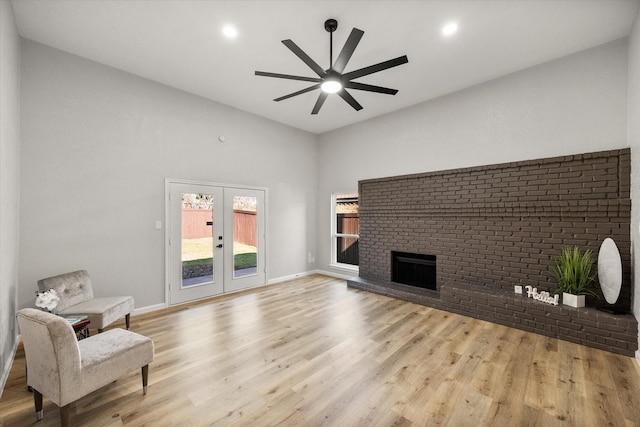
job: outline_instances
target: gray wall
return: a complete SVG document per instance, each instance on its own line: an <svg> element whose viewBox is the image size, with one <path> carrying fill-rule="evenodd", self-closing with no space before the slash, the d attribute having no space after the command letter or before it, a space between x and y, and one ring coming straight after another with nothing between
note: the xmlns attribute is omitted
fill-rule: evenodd
<svg viewBox="0 0 640 427"><path fill-rule="evenodd" d="M640 274L638 270L640 266L640 11L636 18L632 32L629 38L629 55L628 106L628 136L631 149L632 173L631 188L632 208L631 237L634 271L633 281L635 291L633 305L633 309L636 319L640 319ZM636 358L640 364L640 350L636 354ZM640 344L640 334L638 339Z"/></svg>
<svg viewBox="0 0 640 427"><path fill-rule="evenodd" d="M97 294L126 294L134 296L137 308L151 307L164 302L165 293L164 262L164 230L154 229L155 220L165 220L164 181L165 177L268 187L268 257L269 279L274 280L310 270L305 254L315 250L317 152L315 136L28 40L22 40L22 177L20 256L21 260L19 306L32 304L37 279L81 268L90 271ZM226 136L226 143L218 142L219 135Z"/></svg>
<svg viewBox="0 0 640 427"><path fill-rule="evenodd" d="M330 196L332 192L357 190L357 180L501 163L607 150L627 147L627 39L622 39L515 73L394 113L319 136L318 260L320 269L336 271L329 266Z"/></svg>
<svg viewBox="0 0 640 427"><path fill-rule="evenodd" d="M17 333L14 322L17 305L18 275L18 246L20 175L20 110L19 73L20 67L19 40L11 3L7 1L0 1L0 326L0 388L1 395L10 368L17 341Z"/></svg>

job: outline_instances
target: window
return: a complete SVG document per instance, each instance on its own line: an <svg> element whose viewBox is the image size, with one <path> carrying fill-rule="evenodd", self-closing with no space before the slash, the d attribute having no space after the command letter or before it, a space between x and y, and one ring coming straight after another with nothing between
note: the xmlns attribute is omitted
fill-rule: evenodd
<svg viewBox="0 0 640 427"><path fill-rule="evenodd" d="M350 194L333 194L332 199L332 264L341 267L353 268L359 266L359 251L358 246L359 232L358 193L352 193Z"/></svg>

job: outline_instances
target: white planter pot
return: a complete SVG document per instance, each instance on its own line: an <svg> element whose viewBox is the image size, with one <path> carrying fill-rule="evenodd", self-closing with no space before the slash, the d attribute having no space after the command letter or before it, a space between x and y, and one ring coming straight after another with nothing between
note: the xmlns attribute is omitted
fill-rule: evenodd
<svg viewBox="0 0 640 427"><path fill-rule="evenodd" d="M562 300L563 304L568 305L572 307L577 308L585 307L585 295L576 295L568 293L563 293L563 297Z"/></svg>

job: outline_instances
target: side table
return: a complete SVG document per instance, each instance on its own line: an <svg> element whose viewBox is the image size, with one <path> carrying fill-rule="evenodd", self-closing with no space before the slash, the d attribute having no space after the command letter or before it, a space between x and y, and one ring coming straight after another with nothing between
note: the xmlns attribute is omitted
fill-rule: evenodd
<svg viewBox="0 0 640 427"><path fill-rule="evenodd" d="M60 315L64 318L70 323L73 328L78 340L86 338L90 336L89 327L90 321L86 315Z"/></svg>
<svg viewBox="0 0 640 427"><path fill-rule="evenodd" d="M76 334L78 340L85 339L83 338L88 338L90 335L89 329L90 319L86 318L82 320L72 324L73 329Z"/></svg>

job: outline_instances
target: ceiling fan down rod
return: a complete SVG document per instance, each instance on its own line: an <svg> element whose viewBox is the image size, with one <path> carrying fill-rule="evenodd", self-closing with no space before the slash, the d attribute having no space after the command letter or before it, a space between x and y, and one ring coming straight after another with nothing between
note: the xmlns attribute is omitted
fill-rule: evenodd
<svg viewBox="0 0 640 427"><path fill-rule="evenodd" d="M326 31L330 33L330 65L329 70L333 70L333 33L337 28L338 24L337 20L333 19L328 19L327 21L326 19L324 26Z"/></svg>
<svg viewBox="0 0 640 427"><path fill-rule="evenodd" d="M330 65L329 69L332 70L333 66L333 55L332 42L332 38L333 32L330 32Z"/></svg>

